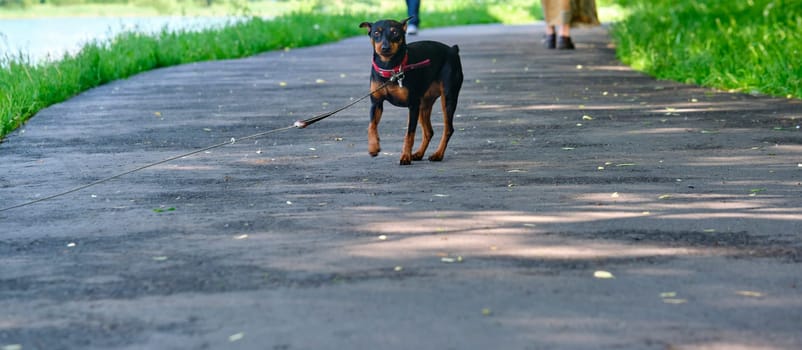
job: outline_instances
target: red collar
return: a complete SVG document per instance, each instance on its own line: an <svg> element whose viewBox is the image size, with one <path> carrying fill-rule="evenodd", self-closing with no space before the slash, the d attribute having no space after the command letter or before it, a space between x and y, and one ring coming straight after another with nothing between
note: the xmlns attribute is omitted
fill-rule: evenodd
<svg viewBox="0 0 802 350"><path fill-rule="evenodd" d="M374 60L372 62L373 69L380 75L384 78L390 78L396 74L400 72L404 72L427 66L430 64L430 59L426 59L420 62L413 64L407 64L409 59L408 54L405 54L404 58L401 63L397 66L391 69L386 69L380 68Z"/></svg>

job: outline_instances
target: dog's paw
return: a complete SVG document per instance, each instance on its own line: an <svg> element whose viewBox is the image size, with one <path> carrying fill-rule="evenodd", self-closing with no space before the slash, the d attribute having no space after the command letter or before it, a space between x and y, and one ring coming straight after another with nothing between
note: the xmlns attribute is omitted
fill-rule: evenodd
<svg viewBox="0 0 802 350"><path fill-rule="evenodd" d="M378 155L381 150L381 148L377 145L370 145L368 149L368 153L373 157L379 156Z"/></svg>
<svg viewBox="0 0 802 350"><path fill-rule="evenodd" d="M378 155L381 150L380 142L378 138L379 137L374 137L369 135L368 144L368 153L372 156L374 157Z"/></svg>
<svg viewBox="0 0 802 350"><path fill-rule="evenodd" d="M423 159L423 154L422 152L418 153L417 152L413 154L412 153L411 160L415 161L419 161Z"/></svg>
<svg viewBox="0 0 802 350"><path fill-rule="evenodd" d="M410 165L412 164L412 160L410 156L408 155L404 156L402 156L399 163L401 164L399 165Z"/></svg>
<svg viewBox="0 0 802 350"><path fill-rule="evenodd" d="M435 153L436 154L431 155L428 159L430 160L428 161L441 161L443 160L443 156L444 155Z"/></svg>

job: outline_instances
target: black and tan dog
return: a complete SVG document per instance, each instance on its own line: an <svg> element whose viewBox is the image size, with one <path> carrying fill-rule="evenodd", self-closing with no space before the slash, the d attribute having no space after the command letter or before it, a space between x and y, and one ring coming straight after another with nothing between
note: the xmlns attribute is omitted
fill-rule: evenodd
<svg viewBox="0 0 802 350"><path fill-rule="evenodd" d="M409 165L414 160L421 160L433 135L431 120L432 107L437 99L441 98L444 123L443 136L436 152L429 157L430 161L442 161L449 140L454 131L453 120L463 76L458 46L448 46L440 42L430 41L406 42L406 27L411 17L400 22L392 20L381 20L373 23L363 22L360 27L369 29L369 34L373 47L373 68L371 76L371 99L370 122L368 130L368 150L371 156L376 156L381 151L377 127L381 119L385 100L396 106L409 108L408 125L400 160L400 165ZM422 125L423 137L422 142L417 152L411 153L418 123ZM381 88L388 80L394 80Z"/></svg>

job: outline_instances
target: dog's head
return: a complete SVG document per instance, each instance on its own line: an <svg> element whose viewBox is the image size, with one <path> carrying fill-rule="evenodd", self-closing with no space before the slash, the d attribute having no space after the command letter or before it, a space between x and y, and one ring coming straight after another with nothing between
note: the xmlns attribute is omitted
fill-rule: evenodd
<svg viewBox="0 0 802 350"><path fill-rule="evenodd" d="M401 51L405 50L406 44L406 36L407 22L414 17L410 17L400 22L393 20L381 20L373 23L367 22L362 22L359 28L368 28L368 33L371 39L375 54L384 62L388 62Z"/></svg>

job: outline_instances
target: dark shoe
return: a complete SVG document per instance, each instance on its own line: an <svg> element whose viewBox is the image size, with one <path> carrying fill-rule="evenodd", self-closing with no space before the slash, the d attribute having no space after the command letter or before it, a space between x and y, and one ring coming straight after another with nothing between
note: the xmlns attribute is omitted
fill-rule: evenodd
<svg viewBox="0 0 802 350"><path fill-rule="evenodd" d="M549 35L544 35L543 43L546 48L551 49L555 49L556 47L556 34L553 34Z"/></svg>
<svg viewBox="0 0 802 350"><path fill-rule="evenodd" d="M566 49L571 49L569 50L575 49L575 47L571 39L571 37L561 36L560 36L558 42L557 40L556 48L561 50Z"/></svg>

